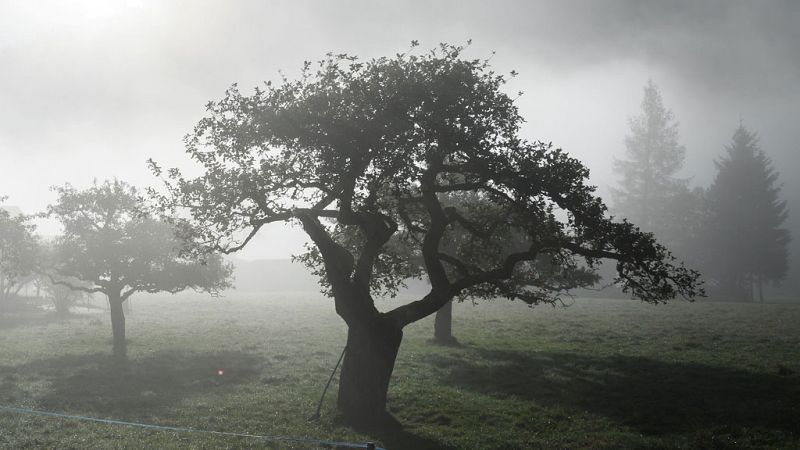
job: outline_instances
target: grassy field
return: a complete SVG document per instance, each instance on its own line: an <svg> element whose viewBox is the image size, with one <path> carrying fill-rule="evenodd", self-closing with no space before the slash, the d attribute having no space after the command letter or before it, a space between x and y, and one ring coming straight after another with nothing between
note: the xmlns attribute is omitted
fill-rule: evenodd
<svg viewBox="0 0 800 450"><path fill-rule="evenodd" d="M400 431L364 435L341 425L335 416L335 383L327 397L320 420L309 421L323 387L345 343L345 329L330 300L317 296L232 294L220 299L190 295L137 297L128 316L129 364L121 367L112 361L108 313L77 314L63 321L48 313L19 311L0 317L0 405L201 429L269 435L285 435L357 442L375 441L389 449L650 448L800 448L800 304L675 303L656 307L628 300L579 299L567 308L536 307L504 302L456 305L454 330L461 347L431 346L432 320L427 320L408 327L390 388L390 410L405 427ZM149 430L0 412L0 448L209 448L316 448L306 444L269 443L256 439Z"/></svg>

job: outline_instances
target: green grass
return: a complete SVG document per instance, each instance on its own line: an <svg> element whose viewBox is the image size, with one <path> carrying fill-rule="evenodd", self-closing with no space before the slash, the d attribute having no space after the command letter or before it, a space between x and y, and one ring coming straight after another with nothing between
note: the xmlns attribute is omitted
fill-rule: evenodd
<svg viewBox="0 0 800 450"><path fill-rule="evenodd" d="M128 316L129 364L121 367L112 360L108 313L77 314L62 321L45 312L17 311L0 318L0 404L155 424L265 435L285 435L357 442L376 441L390 449L458 448L473 449L562 448L800 448L800 305L703 303L651 306L628 300L577 300L569 308L536 307L504 302L455 306L454 331L461 347L431 346L432 320L408 326L390 387L389 409L404 426L404 430L366 435L343 426L335 415L335 384L327 396L320 421L309 422L324 384L344 345L346 331L328 299L313 296L232 294L220 299L189 295L137 297ZM286 442L269 444L254 439L156 431L0 412L0 448L209 448L315 448ZM380 301L381 308L394 306L396 301Z"/></svg>

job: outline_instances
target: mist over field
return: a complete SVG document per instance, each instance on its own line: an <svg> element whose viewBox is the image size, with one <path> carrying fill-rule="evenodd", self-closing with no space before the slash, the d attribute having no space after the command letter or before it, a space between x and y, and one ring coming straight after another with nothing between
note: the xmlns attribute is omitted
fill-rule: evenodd
<svg viewBox="0 0 800 450"><path fill-rule="evenodd" d="M799 65L796 53L798 8L791 0L755 6L747 2L672 2L668 4L618 1L597 5L585 2L502 2L496 6L478 2L383 2L328 4L309 2L207 2L89 1L3 3L0 43L4 71L0 75L0 147L4 161L0 191L27 214L39 212L54 199L49 187L67 182L86 187L93 178L119 178L141 186L155 184L144 162L151 156L166 166L190 167L181 140L203 114L205 103L218 99L234 81L245 91L279 77L279 72L295 76L305 60L318 60L328 52L346 52L367 58L404 52L412 39L431 49L440 42L463 43L472 38L468 58L491 57L495 71L520 73L508 86L507 93L526 92L517 102L526 121L522 134L528 138L552 142L587 164L604 199L616 182L611 157L622 157L629 118L637 114L644 84L653 79L680 125L680 141L686 148L686 163L679 175L691 178L691 185L707 187L714 179L714 160L719 158L740 120L760 137L761 145L781 175L782 193L791 210L800 210L796 172ZM285 258L302 249L303 232L275 226L242 252L244 259ZM800 230L798 215L789 214L788 229ZM800 264L791 264L791 280L796 280ZM54 234L58 227L42 225L42 233Z"/></svg>
<svg viewBox="0 0 800 450"><path fill-rule="evenodd" d="M616 448L800 448L800 143L800 3L792 1L460 1L51 0L0 2L0 448L372 448L387 449Z"/></svg>

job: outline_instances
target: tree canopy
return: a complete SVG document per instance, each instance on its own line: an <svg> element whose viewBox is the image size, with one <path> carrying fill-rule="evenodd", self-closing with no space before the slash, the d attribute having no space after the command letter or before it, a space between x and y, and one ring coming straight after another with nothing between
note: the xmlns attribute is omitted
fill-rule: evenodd
<svg viewBox="0 0 800 450"><path fill-rule="evenodd" d="M346 412L370 415L385 404L385 385L355 369L358 361L391 370L403 327L433 313L455 297L466 295L518 299L532 304L556 301L550 290L535 281L543 279L535 262L545 257L560 267L595 264L601 258L617 259L617 282L634 296L650 302L665 301L679 295L691 298L701 293L696 273L677 264L663 246L629 222L613 222L606 214L606 207L587 183L588 169L562 150L541 142L529 142L518 137L522 119L511 97L502 92L507 77L492 71L487 61L462 58L463 48L445 45L421 56L410 53L365 61L346 55L331 55L316 64L306 63L300 78L263 86L246 96L234 84L222 100L208 103L206 116L186 138L187 153L205 169L202 177L186 178L177 169L169 169L162 206L188 209L195 238L216 249L230 253L243 248L267 223L292 222L301 224L317 252L339 314L350 328L338 404ZM417 269L414 258L421 258L432 289L423 298L381 314L375 309L372 293L394 289L402 276ZM472 192L488 201L462 206L447 205L446 196ZM452 236L470 236L468 253L447 252L444 243ZM373 405L363 403L370 388L384 393ZM511 234L524 238L518 246L504 245ZM160 165L150 162L156 175L164 174Z"/></svg>
<svg viewBox="0 0 800 450"><path fill-rule="evenodd" d="M687 180L677 177L677 172L683 167L686 149L679 141L678 124L671 110L664 106L660 90L650 79L644 89L644 94L641 104L641 113L629 120L631 131L625 139L626 150L624 159L614 159L614 167L620 177L619 188L612 190L615 213L632 221L647 231L654 232L658 238L673 237L681 232L670 229L676 215L680 215L681 204L675 205L691 193L686 188Z"/></svg>
<svg viewBox="0 0 800 450"><path fill-rule="evenodd" d="M136 292L177 292L190 288L215 293L229 286L232 268L217 255L210 254L200 261L184 250L188 245L177 236L177 230L169 223L152 217L147 211L135 188L120 180L97 183L82 191L70 185L54 188L58 196L56 203L48 207L48 214L60 221L64 229L63 234L55 241L53 260L50 275L54 283L89 293L99 292L108 296L112 311L112 325L115 337L115 351L124 353L124 319L120 305Z"/></svg>
<svg viewBox="0 0 800 450"><path fill-rule="evenodd" d="M726 148L726 154L716 162L718 173L707 194L708 216L707 232L710 275L720 284L720 294L738 299L752 299L754 286L758 288L760 296L763 281L777 283L785 278L788 268L788 245L790 238L789 231L782 227L788 216L787 203L780 199L780 186L777 182L779 175L772 166L770 160L759 146L757 135L740 125L733 134L732 141Z"/></svg>
<svg viewBox="0 0 800 450"><path fill-rule="evenodd" d="M0 206L0 302L5 301L10 295L15 293L30 277L38 267L40 252L39 242L33 232L35 227L29 222L28 217L21 215L13 215L7 210ZM6 198L0 197L0 203Z"/></svg>
<svg viewBox="0 0 800 450"><path fill-rule="evenodd" d="M346 55L329 55L315 72L308 62L300 79L255 89L253 95L243 95L234 84L222 101L208 103L208 114L186 139L188 153L207 170L201 178L186 179L176 170L170 170L172 193L190 208L208 245L229 252L239 250L267 223L293 220L302 223L317 246L343 256L356 281L368 281L389 237L399 232L409 245L422 245L427 270L443 275L444 263L460 268L463 278L455 280L434 276L449 291L499 289L512 297L537 302L537 294L504 283L518 263L535 260L540 253L558 255L570 262L578 255L591 261L606 257L620 260L619 282L643 300L660 301L682 294L692 297L696 292L691 272L672 265L667 251L629 222L614 223L605 216L606 208L587 183L588 169L561 150L540 142L524 142L517 135L522 120L511 98L499 91L506 78L489 70L486 61L459 59L462 48L446 46L428 56L402 55L363 62ZM487 252L488 261L458 261L437 250L449 227L464 226L475 237L495 225L484 242L501 241L513 227L524 230L532 243L526 250L509 255ZM478 191L505 208L506 217L487 217L441 206L444 192ZM364 239L354 255L336 242L327 222L359 228ZM425 212L426 220L411 220L411 207ZM557 219L556 208L565 212L566 220Z"/></svg>

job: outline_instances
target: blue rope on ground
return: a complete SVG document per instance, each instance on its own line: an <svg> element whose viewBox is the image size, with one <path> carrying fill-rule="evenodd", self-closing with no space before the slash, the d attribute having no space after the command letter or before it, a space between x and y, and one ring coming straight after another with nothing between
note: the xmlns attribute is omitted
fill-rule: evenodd
<svg viewBox="0 0 800 450"><path fill-rule="evenodd" d="M368 444L359 444L347 442L343 442L275 435L257 435L253 434L207 430L190 428L148 424L90 417L35 410L25 408L9 407L0 405L0 411L22 414L37 415L41 416L94 422L114 425L118 425L164 431L198 433L222 436L252 438L273 441L280 441L307 444L311 444L319 446L335 448L343 448L387 450L378 446L373 447Z"/></svg>

